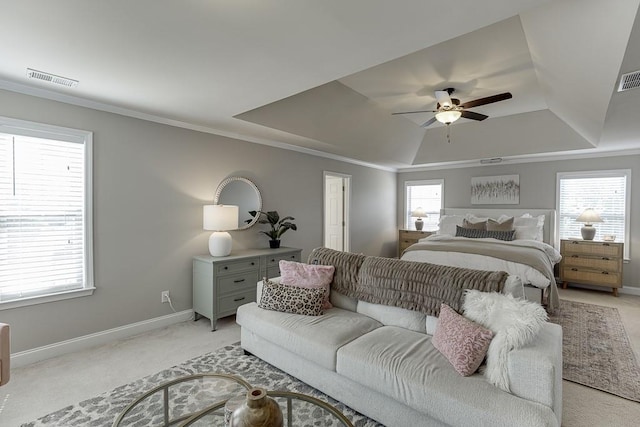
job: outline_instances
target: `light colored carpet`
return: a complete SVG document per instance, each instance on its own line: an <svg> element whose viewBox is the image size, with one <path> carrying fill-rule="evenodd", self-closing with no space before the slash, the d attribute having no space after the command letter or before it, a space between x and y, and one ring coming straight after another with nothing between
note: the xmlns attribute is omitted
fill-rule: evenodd
<svg viewBox="0 0 640 427"><path fill-rule="evenodd" d="M550 321L561 325L563 329L563 379L617 395L640 403L640 369L626 333L619 313L616 308L565 300L561 300L559 308L550 317Z"/></svg>
<svg viewBox="0 0 640 427"><path fill-rule="evenodd" d="M47 414L175 365L186 360L238 341L241 337L233 316L218 321L218 331L211 333L209 322L205 319L195 322L186 322L76 353L62 356L21 368L12 370L11 382L0 389L0 427L15 427ZM563 427L637 426L640 419L640 404L598 390L563 380ZM593 304L617 307L637 357L640 352L640 297L621 294L617 299L608 292L583 290L577 288L559 289L561 298Z"/></svg>

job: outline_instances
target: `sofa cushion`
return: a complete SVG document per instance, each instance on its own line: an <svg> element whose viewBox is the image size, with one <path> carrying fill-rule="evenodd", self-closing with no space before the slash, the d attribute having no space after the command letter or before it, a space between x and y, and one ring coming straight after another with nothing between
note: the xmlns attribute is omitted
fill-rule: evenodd
<svg viewBox="0 0 640 427"><path fill-rule="evenodd" d="M309 316L319 316L323 314L323 305L325 297L325 289L321 288L306 288L277 283L265 280L263 284L259 307L264 309Z"/></svg>
<svg viewBox="0 0 640 427"><path fill-rule="evenodd" d="M483 361L490 343L493 336L493 332L465 318L446 305L442 304L438 325L432 340L433 345L447 358L454 368L460 375L468 376L474 373Z"/></svg>
<svg viewBox="0 0 640 427"><path fill-rule="evenodd" d="M336 363L336 353L339 348L364 334L382 326L378 321L363 315L337 308L327 309L322 316L306 316L272 311L261 309L255 302L239 306L236 316L237 323L267 340L325 368L335 371Z"/></svg>
<svg viewBox="0 0 640 427"><path fill-rule="evenodd" d="M422 333L426 333L426 315L420 312L396 307L379 304L374 304L362 301L357 303L357 312L373 318L386 326L396 326Z"/></svg>
<svg viewBox="0 0 640 427"><path fill-rule="evenodd" d="M552 410L547 406L525 400L505 392L490 384L479 373L464 378L456 372L446 359L432 344L428 335L392 326L384 326L362 336L339 349L336 372L373 390L383 393L400 402L425 413L447 425L485 425L490 426L547 425Z"/></svg>
<svg viewBox="0 0 640 427"><path fill-rule="evenodd" d="M287 285L305 288L322 288L324 291L323 309L333 308L330 302L330 285L333 279L335 269L333 266L319 265L313 265L285 260L279 260L280 279L280 283Z"/></svg>

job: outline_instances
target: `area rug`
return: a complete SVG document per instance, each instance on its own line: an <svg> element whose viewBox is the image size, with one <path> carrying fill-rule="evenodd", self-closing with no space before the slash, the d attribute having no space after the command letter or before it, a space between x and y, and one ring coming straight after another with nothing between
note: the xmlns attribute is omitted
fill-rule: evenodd
<svg viewBox="0 0 640 427"><path fill-rule="evenodd" d="M614 308L565 300L561 300L559 309L548 319L552 322L561 325L563 329L563 379L622 397L634 401L640 402L640 369L626 333L618 310Z"/></svg>
<svg viewBox="0 0 640 427"><path fill-rule="evenodd" d="M168 369L122 386L98 396L64 408L33 421L22 425L23 427L50 426L70 427L75 426L99 426L110 427L121 412L133 401L146 391L173 379L190 375L210 372L232 374L240 377L255 387L262 387L268 390L286 390L313 396L331 404L344 414L357 427L383 427L383 426L285 373L254 356L245 356L238 343L195 358ZM153 422L162 414L157 405L150 405L152 413L143 414L137 423L126 424L138 426L163 425ZM313 426L318 424L311 420L295 419L293 426ZM179 395L171 398L178 401L184 397ZM338 425L322 422L321 425Z"/></svg>

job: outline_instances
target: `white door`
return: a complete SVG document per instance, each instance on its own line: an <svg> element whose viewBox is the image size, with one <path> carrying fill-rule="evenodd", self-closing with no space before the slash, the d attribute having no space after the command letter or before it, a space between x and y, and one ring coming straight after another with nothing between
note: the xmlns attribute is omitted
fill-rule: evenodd
<svg viewBox="0 0 640 427"><path fill-rule="evenodd" d="M335 175L325 173L324 191L325 195L324 204L324 246L328 248L343 251L348 251L347 226L347 210L348 200L347 195L349 180L349 176Z"/></svg>

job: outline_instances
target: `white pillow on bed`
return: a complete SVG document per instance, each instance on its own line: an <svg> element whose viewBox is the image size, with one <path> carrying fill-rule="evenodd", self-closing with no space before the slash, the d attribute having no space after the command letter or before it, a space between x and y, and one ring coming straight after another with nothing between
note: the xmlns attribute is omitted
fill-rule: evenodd
<svg viewBox="0 0 640 427"><path fill-rule="evenodd" d="M527 213L519 217L514 217L514 228L516 231L516 239L519 240L525 239L532 240L543 241L543 231L545 219L545 215L541 215L534 217Z"/></svg>
<svg viewBox="0 0 640 427"><path fill-rule="evenodd" d="M462 226L463 221L465 218L464 216L454 215L445 215L440 218L439 224L439 228L437 234L447 234L455 237L456 231L456 226Z"/></svg>

